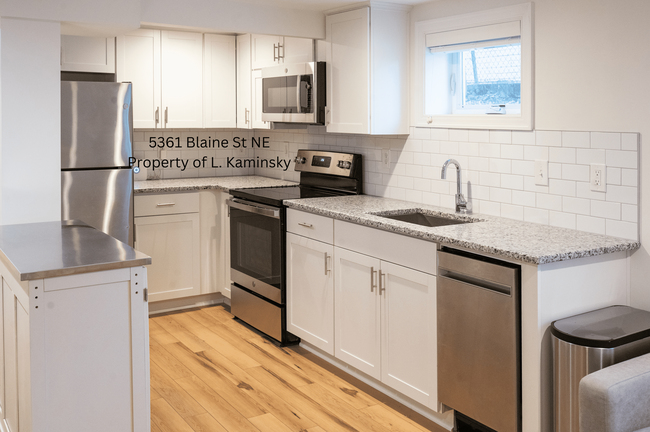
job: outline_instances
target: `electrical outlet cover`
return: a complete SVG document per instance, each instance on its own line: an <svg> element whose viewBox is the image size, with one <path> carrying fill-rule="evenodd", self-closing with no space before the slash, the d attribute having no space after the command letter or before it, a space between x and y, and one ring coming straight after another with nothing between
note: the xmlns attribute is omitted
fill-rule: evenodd
<svg viewBox="0 0 650 432"><path fill-rule="evenodd" d="M535 184L542 186L548 186L548 160L535 160L534 164L534 168Z"/></svg>
<svg viewBox="0 0 650 432"><path fill-rule="evenodd" d="M590 189L593 191L606 192L606 166L603 164L590 164Z"/></svg>

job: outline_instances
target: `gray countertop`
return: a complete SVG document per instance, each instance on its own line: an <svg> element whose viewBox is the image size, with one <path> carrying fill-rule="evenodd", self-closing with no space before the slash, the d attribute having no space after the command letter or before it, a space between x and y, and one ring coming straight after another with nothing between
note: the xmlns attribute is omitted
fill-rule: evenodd
<svg viewBox="0 0 650 432"><path fill-rule="evenodd" d="M136 181L134 187L135 193L157 193L181 191L191 191L211 189L226 191L231 189L246 188L274 187L281 186L293 186L298 184L295 182L258 176L231 176L229 177L217 177L174 179Z"/></svg>
<svg viewBox="0 0 650 432"><path fill-rule="evenodd" d="M80 221L56 221L49 222L9 225L0 225L0 258L21 281L31 280L122 268L151 264L151 258L114 238Z"/></svg>
<svg viewBox="0 0 650 432"><path fill-rule="evenodd" d="M535 264L543 264L640 248L640 243L636 241L556 227L479 214L472 214L468 216L459 216L449 209L393 199L362 195L356 196L321 198L313 198L284 201L288 207L401 234L416 237L450 246L456 246L519 261ZM426 227L382 217L378 214L397 214L406 212L417 208L425 213L455 218L469 218L475 221L471 223L434 227Z"/></svg>

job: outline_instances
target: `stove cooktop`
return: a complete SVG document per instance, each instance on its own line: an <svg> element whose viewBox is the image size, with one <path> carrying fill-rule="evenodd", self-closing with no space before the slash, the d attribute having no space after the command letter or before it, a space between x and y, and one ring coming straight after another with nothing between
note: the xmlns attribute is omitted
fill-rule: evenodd
<svg viewBox="0 0 650 432"><path fill-rule="evenodd" d="M262 188L240 189L231 190L230 193L233 197L252 201L274 206L283 206L283 201L293 199L310 198L347 195L349 193L325 189L302 186L290 186L288 187L276 187Z"/></svg>

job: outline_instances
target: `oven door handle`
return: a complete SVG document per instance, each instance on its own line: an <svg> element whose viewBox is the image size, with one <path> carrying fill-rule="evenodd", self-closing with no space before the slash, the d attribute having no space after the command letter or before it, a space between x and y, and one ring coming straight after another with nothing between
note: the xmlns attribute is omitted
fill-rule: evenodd
<svg viewBox="0 0 650 432"><path fill-rule="evenodd" d="M226 204L230 207L235 208L252 213L274 218L280 219L280 209L276 207L268 206L261 204L257 203L253 204L249 202L242 201L235 199L228 199Z"/></svg>

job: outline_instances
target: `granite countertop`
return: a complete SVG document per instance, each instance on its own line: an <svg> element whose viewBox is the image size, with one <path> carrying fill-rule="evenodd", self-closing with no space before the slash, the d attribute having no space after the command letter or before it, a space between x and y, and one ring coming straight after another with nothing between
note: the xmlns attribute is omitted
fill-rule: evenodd
<svg viewBox="0 0 650 432"><path fill-rule="evenodd" d="M0 225L0 258L20 281L24 281L107 270L151 264L151 258L114 238L78 220L61 221L8 225Z"/></svg>
<svg viewBox="0 0 650 432"><path fill-rule="evenodd" d="M461 247L481 253L493 254L505 258L535 264L543 264L640 248L640 243L637 241L533 223L480 214L458 215L449 209L393 199L362 195L344 197L312 198L284 201L288 207L380 229L440 243L444 245ZM458 219L471 219L472 223L459 224L436 227L426 227L381 217L380 214L403 214L416 209L426 213Z"/></svg>
<svg viewBox="0 0 650 432"><path fill-rule="evenodd" d="M202 190L211 189L226 191L233 189L246 188L276 187L281 186L296 186L296 182L258 176L231 176L229 177L183 178L179 179L147 180L135 181L134 190L135 194L144 193L153 193Z"/></svg>

